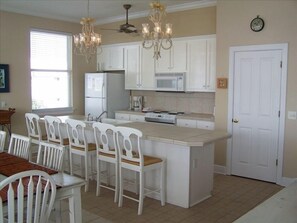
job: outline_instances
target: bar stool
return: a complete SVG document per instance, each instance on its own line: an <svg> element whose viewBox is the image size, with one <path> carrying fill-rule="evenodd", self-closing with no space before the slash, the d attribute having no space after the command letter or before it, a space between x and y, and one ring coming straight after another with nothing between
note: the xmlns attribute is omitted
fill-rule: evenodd
<svg viewBox="0 0 297 223"><path fill-rule="evenodd" d="M116 127L112 125L104 123L96 122L93 125L97 151L96 155L97 165L97 183L96 196L100 195L100 187L115 191L114 202L116 203L118 200L118 191L119 193L118 184L118 155L116 149L115 150L116 144ZM115 187L110 187L110 171L109 164L114 164L115 170ZM102 162L106 162L106 185L102 184L101 176L103 172L101 166Z"/></svg>
<svg viewBox="0 0 297 223"><path fill-rule="evenodd" d="M65 121L67 125L67 131L69 140L70 156L70 174L73 175L73 165L72 154L75 154L81 156L81 163L84 159L85 168L84 166L85 174L85 179L87 182L85 186L85 192L87 192L89 187L89 174L92 171L92 161L91 157L92 155L96 155L96 144L94 143L88 143L86 139L86 134L85 127L86 129L86 124L82 121L72 119L68 119ZM89 158L90 160L90 172L89 171Z"/></svg>
<svg viewBox="0 0 297 223"><path fill-rule="evenodd" d="M164 206L165 204L165 161L159 158L144 155L141 148L142 132L138 130L133 128L123 127L116 127L117 137L117 147L119 155L119 170L120 180L119 203L119 207L122 207L123 197L139 202L138 209L138 215L142 215L143 205L143 201L145 196L151 193L157 193L160 195L161 205ZM139 175L139 197L138 199L125 195L123 191L123 169L126 169L137 172ZM160 188L154 190L150 190L144 187L144 181L145 173L152 170L157 170L155 169L159 169L160 173Z"/></svg>
<svg viewBox="0 0 297 223"><path fill-rule="evenodd" d="M47 141L51 143L58 144L64 146L65 149L68 157L68 166L70 172L70 159L69 138L62 135L62 127L63 123L62 122L58 117L52 116L44 116L45 125L47 136Z"/></svg>

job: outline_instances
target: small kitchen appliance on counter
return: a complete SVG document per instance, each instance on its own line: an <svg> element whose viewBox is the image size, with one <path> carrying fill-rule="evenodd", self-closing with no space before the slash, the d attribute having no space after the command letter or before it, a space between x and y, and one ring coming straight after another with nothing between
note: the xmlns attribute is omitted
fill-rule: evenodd
<svg viewBox="0 0 297 223"><path fill-rule="evenodd" d="M137 111L142 111L143 103L143 97L141 96L133 96L132 103L132 110Z"/></svg>

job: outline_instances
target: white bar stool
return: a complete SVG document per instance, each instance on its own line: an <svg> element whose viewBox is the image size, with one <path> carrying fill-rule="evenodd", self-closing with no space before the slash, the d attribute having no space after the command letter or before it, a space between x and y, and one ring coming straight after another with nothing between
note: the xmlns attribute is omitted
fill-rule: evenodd
<svg viewBox="0 0 297 223"><path fill-rule="evenodd" d="M122 207L123 197L139 202L138 209L138 215L142 215L143 205L143 201L146 195L153 193L157 193L160 195L161 205L164 206L165 204L165 161L159 158L143 155L141 147L142 132L138 130L133 128L123 127L116 127L117 133L117 141L119 157L120 188L119 197L119 207ZM139 173L139 200L126 195L124 195L123 188L123 169L131 170ZM159 168L160 172L160 188L154 190L150 190L145 187L144 183L145 173Z"/></svg>

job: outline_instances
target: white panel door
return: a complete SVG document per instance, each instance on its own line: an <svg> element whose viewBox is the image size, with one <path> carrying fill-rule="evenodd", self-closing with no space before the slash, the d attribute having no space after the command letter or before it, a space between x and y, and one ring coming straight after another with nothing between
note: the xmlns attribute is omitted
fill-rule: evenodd
<svg viewBox="0 0 297 223"><path fill-rule="evenodd" d="M281 74L281 51L261 51L239 52L235 53L234 92L233 123L232 167L231 174L272 182L276 182L277 164L276 164L278 144L279 121Z"/></svg>

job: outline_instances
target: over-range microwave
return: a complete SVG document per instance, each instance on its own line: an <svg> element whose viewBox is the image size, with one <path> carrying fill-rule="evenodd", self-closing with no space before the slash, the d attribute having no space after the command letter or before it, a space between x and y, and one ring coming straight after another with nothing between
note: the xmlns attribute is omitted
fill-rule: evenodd
<svg viewBox="0 0 297 223"><path fill-rule="evenodd" d="M155 76L155 87L156 91L165 91L180 92L184 92L185 90L185 73L156 73Z"/></svg>

